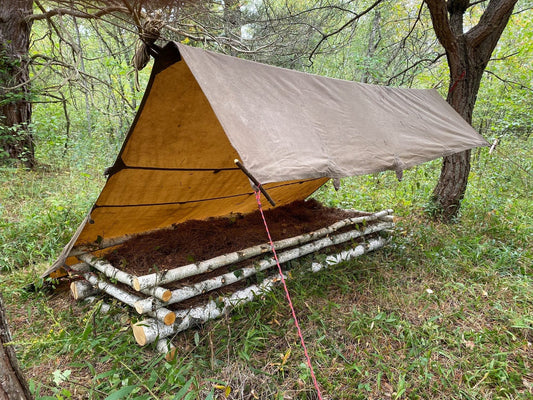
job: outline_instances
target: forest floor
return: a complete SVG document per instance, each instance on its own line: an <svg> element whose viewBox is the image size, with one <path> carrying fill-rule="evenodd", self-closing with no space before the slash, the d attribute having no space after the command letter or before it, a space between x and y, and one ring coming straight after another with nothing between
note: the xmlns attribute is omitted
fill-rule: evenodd
<svg viewBox="0 0 533 400"><path fill-rule="evenodd" d="M491 157L486 148L474 152L470 179L460 218L451 224L433 220L427 200L440 171L438 161L405 172L403 182L398 183L392 173L346 179L338 193L328 183L314 197L328 206L376 211L393 207L397 225L391 243L383 249L313 274L306 273L311 257L293 264L289 287L324 399L533 399L533 200L533 140L506 140ZM5 169L0 172L0 290L5 300L18 356L35 396L42 399L317 399L282 289L265 294L260 300L236 308L233 312L220 319L182 333L172 339L178 350L176 360L167 363L152 347L138 348L129 327L136 317L117 305L109 314L98 313L101 302L84 305L74 303L64 284L51 292L28 293L23 289L39 277L70 237L103 182L85 171L30 172L18 169Z"/></svg>

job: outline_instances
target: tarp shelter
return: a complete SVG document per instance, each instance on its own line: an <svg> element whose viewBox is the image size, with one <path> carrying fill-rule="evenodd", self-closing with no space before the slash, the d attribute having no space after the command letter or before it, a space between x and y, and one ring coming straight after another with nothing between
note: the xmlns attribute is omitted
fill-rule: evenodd
<svg viewBox="0 0 533 400"><path fill-rule="evenodd" d="M170 42L157 55L143 100L114 165L108 171L108 179L89 215L47 274L67 263L75 263L74 250L80 246L99 247L128 236L168 227L185 221L254 211L257 206L249 180L233 162L237 158L263 185L279 206L309 196L330 178L339 178L388 170L401 170L430 160L488 143L444 101L437 91L385 87L328 78L262 64Z"/></svg>

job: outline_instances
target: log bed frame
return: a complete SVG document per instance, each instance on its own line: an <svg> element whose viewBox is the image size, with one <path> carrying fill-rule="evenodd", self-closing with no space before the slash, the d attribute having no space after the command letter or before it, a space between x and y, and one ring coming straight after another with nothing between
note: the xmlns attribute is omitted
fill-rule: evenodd
<svg viewBox="0 0 533 400"><path fill-rule="evenodd" d="M117 268L104 259L95 257L90 253L77 255L82 262L71 267L71 273L81 278L71 283L71 293L74 299L82 300L97 293L104 293L131 307L145 318L131 325L137 344L142 346L156 342L156 349L170 357L176 350L166 338L194 326L219 317L238 304L244 304L273 289L280 277L270 269L276 265L269 243L265 243L202 261L146 275L137 276ZM311 263L310 271L314 272L383 247L388 241L383 233L391 231L394 227L392 210L388 209L364 216L344 219L324 228L274 242L280 264L342 244L352 243L349 248L326 257L325 261ZM246 287L239 287L234 291L205 301L205 295L254 276L263 270L269 277ZM194 276L202 280L170 290L164 286ZM179 305L187 299L190 305L192 300L192 305L172 310L172 305ZM210 272L210 277L204 279L200 276ZM213 271L223 270L213 278ZM236 269L227 271L229 267L236 264Z"/></svg>

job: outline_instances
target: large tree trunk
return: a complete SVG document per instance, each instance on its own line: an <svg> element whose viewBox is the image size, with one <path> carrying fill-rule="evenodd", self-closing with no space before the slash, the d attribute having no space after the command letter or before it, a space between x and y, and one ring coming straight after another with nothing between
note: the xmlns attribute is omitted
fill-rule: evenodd
<svg viewBox="0 0 533 400"><path fill-rule="evenodd" d="M473 111L482 77L494 49L509 20L517 0L490 0L477 24L464 33L463 17L467 10L475 5L468 0L424 0L429 9L437 38L446 51L447 58L450 71L450 82L447 100L452 106L471 125ZM432 199L435 205L435 217L449 221L456 216L465 193L470 169L470 151L468 151L444 157L441 173L438 183L433 192Z"/></svg>
<svg viewBox="0 0 533 400"><path fill-rule="evenodd" d="M0 0L0 163L9 160L17 160L32 169L35 165L33 137L30 129L31 111L29 76L29 48L31 25L27 17L33 13L33 0Z"/></svg>
<svg viewBox="0 0 533 400"><path fill-rule="evenodd" d="M18 365L13 347L8 344L12 341L4 309L3 299L0 294L0 400L28 400L33 399L31 395L26 382Z"/></svg>
<svg viewBox="0 0 533 400"><path fill-rule="evenodd" d="M465 38L461 37L457 42L457 54L448 54L448 63L450 70L450 80L447 101L468 123L472 124L472 116L481 80L488 60L483 60L470 49ZM444 220L451 220L457 215L462 200L466 191L470 169L470 160L471 150L444 157L439 180L433 192L433 200L436 206L436 216Z"/></svg>

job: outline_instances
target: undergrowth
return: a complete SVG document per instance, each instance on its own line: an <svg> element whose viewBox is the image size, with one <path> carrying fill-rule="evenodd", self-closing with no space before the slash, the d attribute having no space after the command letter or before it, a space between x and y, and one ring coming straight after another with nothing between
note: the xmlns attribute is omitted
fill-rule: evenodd
<svg viewBox="0 0 533 400"><path fill-rule="evenodd" d="M294 265L289 287L324 397L328 399L533 399L533 292L532 287L533 183L533 142L514 139L503 143L493 156L485 148L474 152L469 186L458 221L448 224L433 221L426 216L427 202L441 166L438 160L405 172L403 182L397 182L393 173L345 179L338 193L328 184L314 195L328 205L373 211L394 207L397 225L391 243L379 251L314 274L305 273L309 258ZM0 172L0 260L2 267L0 289L6 301L17 353L37 399L317 399L283 292L278 289L216 321L178 335L172 340L178 348L176 359L168 363L151 348L139 349L128 326L134 316L116 305L109 314L99 313L100 301L83 306L72 303L64 287L59 287L52 293L27 293L22 289L37 278L67 242L97 194L102 181L93 174L74 172L30 172L13 168Z"/></svg>
<svg viewBox="0 0 533 400"><path fill-rule="evenodd" d="M33 264L49 262L57 255L59 249L67 243L94 201L104 181L102 174L82 171L30 171L14 168L0 168L0 271L9 271Z"/></svg>

